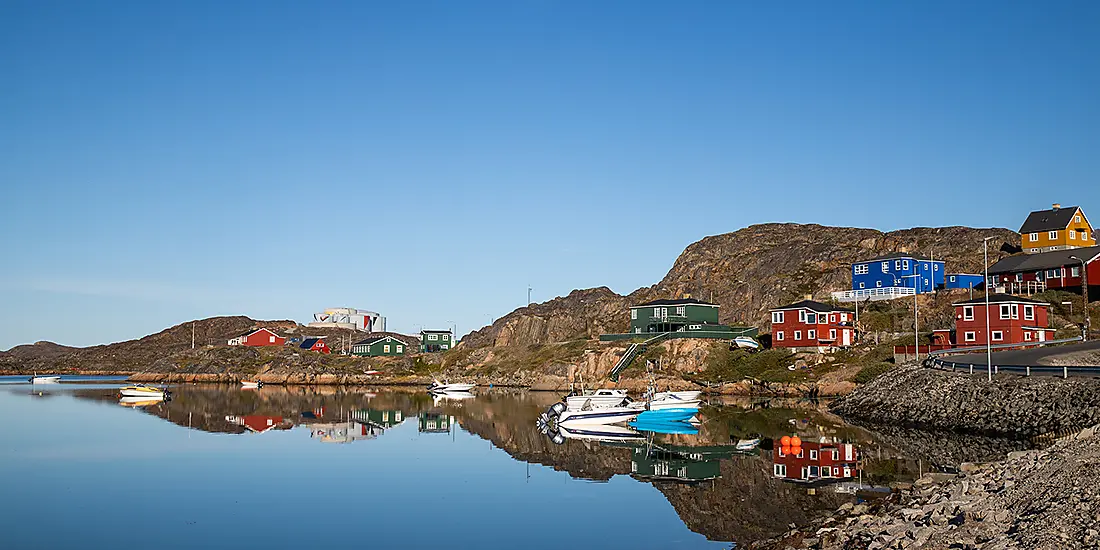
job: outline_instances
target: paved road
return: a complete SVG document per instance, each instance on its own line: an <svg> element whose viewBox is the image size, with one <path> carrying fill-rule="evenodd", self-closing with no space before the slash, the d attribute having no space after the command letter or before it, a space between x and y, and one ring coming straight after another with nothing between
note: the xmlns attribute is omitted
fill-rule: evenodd
<svg viewBox="0 0 1100 550"><path fill-rule="evenodd" d="M992 364L996 366L1038 366L1043 358L1081 351L1095 351L1100 350L1100 340L1094 340L1087 342L1018 350L996 351L992 352ZM986 353L972 353L974 354L942 356L942 360L962 364L972 364L976 366L986 367Z"/></svg>

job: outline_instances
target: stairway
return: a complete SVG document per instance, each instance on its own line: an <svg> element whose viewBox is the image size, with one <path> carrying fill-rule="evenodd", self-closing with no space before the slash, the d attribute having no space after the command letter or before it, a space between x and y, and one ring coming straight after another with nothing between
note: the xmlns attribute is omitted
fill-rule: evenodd
<svg viewBox="0 0 1100 550"><path fill-rule="evenodd" d="M665 332L651 338L641 343L632 343L625 352L619 359L611 371L609 377L611 381L618 382L621 372L628 368L635 358L646 351L649 346L659 342L671 336L675 332Z"/></svg>

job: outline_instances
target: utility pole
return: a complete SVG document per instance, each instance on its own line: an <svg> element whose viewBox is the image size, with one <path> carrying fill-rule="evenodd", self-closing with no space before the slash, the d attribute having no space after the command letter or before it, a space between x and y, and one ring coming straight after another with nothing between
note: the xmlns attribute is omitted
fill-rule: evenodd
<svg viewBox="0 0 1100 550"><path fill-rule="evenodd" d="M195 321L193 321L192 324L192 342L191 349L195 349Z"/></svg>
<svg viewBox="0 0 1100 550"><path fill-rule="evenodd" d="M1087 341L1091 330L1091 319L1089 307L1088 282L1087 263L1082 259L1072 254L1069 258L1081 262L1081 281L1085 320L1084 325L1083 341Z"/></svg>
<svg viewBox="0 0 1100 550"><path fill-rule="evenodd" d="M988 268L988 241L995 237L985 237L983 240L983 254L985 298L985 313L986 329L985 338L987 342L987 380L991 382L992 378L991 351L990 316L989 288L990 284Z"/></svg>

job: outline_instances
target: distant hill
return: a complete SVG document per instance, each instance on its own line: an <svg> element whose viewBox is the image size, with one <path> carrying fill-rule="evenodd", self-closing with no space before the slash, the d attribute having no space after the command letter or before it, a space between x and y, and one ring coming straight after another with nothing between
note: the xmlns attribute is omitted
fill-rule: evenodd
<svg viewBox="0 0 1100 550"><path fill-rule="evenodd" d="M947 273L979 273L982 269L982 243L985 236L994 236L989 248L991 263L1007 254L999 251L1002 242L1019 246L1019 234L1004 228L979 229L964 227L918 228L887 232L877 230L788 223L754 225L731 233L707 237L688 246L659 283L622 296L605 287L574 291L567 296L517 309L491 325L464 337L461 345L473 348L556 342L627 330L627 306L658 298L677 298L691 296L720 304L720 321L733 324L744 323L766 329L769 308L797 301L807 294L825 300L832 291L850 289L850 263L899 250L946 260Z"/></svg>

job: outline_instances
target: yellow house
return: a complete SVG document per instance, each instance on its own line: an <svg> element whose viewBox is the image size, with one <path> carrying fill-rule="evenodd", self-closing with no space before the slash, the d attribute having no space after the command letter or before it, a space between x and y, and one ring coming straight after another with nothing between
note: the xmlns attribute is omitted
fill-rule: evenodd
<svg viewBox="0 0 1100 550"><path fill-rule="evenodd" d="M1091 225L1081 209L1076 206L1062 208L1060 204L1053 204L1053 209L1031 212L1019 231L1024 252L1029 254L1082 247L1095 246L1096 242Z"/></svg>

